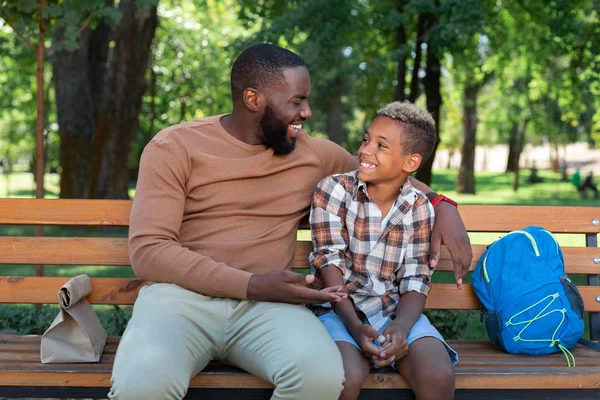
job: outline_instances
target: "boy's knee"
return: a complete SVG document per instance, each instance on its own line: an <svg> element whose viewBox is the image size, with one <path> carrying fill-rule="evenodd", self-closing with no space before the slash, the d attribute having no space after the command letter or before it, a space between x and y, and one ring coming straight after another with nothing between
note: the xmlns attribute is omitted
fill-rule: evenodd
<svg viewBox="0 0 600 400"><path fill-rule="evenodd" d="M418 378L420 391L428 394L422 398L433 399L449 399L453 398L455 387L455 376L452 366L443 364L430 369L430 371L426 374L421 374Z"/></svg>
<svg viewBox="0 0 600 400"><path fill-rule="evenodd" d="M359 368L353 368L347 366L345 372L345 380L343 384L344 387L343 394L339 399L353 399L357 398L360 392L368 373L368 372L363 371Z"/></svg>

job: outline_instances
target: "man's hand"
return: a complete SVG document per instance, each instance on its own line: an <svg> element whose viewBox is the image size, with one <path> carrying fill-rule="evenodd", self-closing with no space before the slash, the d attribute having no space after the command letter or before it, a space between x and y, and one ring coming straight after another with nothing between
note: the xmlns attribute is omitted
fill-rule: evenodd
<svg viewBox="0 0 600 400"><path fill-rule="evenodd" d="M381 349L372 341L376 340L383 344L386 340L384 336L379 333L370 325L361 323L355 327L349 330L351 334L354 338L360 347L364 354L368 357L372 359L376 359L380 357Z"/></svg>
<svg viewBox="0 0 600 400"><path fill-rule="evenodd" d="M319 304L329 302L336 302L347 297L347 293L343 290L344 288L340 286L329 287L320 291L309 288L314 280L314 275L306 275L300 274L287 270L277 270L264 274L256 274L251 277L248 284L247 297L250 300L288 303L296 304L311 303Z"/></svg>
<svg viewBox="0 0 600 400"><path fill-rule="evenodd" d="M453 263L453 269L458 288L462 290L463 280L469 269L472 258L472 250L469 238L463 222L456 207L443 201L436 206L435 211L436 216L431 238L431 253L430 264L432 268L436 267L439 261L442 241L446 245Z"/></svg>
<svg viewBox="0 0 600 400"><path fill-rule="evenodd" d="M371 358L372 363L378 367L387 366L404 357L408 352L408 345L406 339L406 334L394 328L395 326L391 325L384 330L383 334L385 338L385 344L380 349L380 353L379 357Z"/></svg>

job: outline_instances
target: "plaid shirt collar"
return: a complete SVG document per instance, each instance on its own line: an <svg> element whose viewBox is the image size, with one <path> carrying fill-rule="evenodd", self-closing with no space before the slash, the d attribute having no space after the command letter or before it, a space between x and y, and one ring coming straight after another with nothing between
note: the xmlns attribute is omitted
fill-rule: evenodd
<svg viewBox="0 0 600 400"><path fill-rule="evenodd" d="M403 208L410 209L414 204L416 200L417 196L414 190L414 186L411 184L409 179L407 178L399 192L397 200L396 199L399 208ZM367 183L361 180L357 177L358 173L358 170L351 172L354 176L355 180L352 193L351 194L353 201L364 201L364 197L362 200L361 198L363 195L371 201L374 201L369 197L367 187Z"/></svg>

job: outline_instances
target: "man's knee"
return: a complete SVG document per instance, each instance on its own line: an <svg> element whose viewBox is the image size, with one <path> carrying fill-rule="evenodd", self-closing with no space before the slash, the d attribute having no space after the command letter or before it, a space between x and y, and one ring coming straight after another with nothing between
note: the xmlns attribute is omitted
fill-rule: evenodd
<svg viewBox="0 0 600 400"><path fill-rule="evenodd" d="M120 400L127 399L155 399L159 400L172 399L181 399L185 396L189 383L189 375L177 368L171 368L158 361L154 362L150 362L146 359L137 358L136 360L116 360L111 379L111 389L108 396L111 399L116 399Z"/></svg>
<svg viewBox="0 0 600 400"><path fill-rule="evenodd" d="M281 370L279 376L275 378L275 383L277 390L283 398L305 399L321 399L325 400L329 399L334 400L338 398L343 388L344 372L340 356L338 360L330 360L327 362L320 362L313 360L307 363L299 362L294 363L288 367Z"/></svg>

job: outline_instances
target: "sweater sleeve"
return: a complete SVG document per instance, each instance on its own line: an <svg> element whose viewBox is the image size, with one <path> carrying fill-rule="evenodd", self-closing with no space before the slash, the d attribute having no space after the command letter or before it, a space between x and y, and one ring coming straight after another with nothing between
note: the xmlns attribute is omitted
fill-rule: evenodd
<svg viewBox="0 0 600 400"><path fill-rule="evenodd" d="M251 273L234 268L183 247L179 240L179 231L183 220L188 178L191 171L186 150L182 145L169 141L155 139L147 145L141 157L138 181L130 217L129 250L133 270L139 278L155 282L173 283L198 293L214 297L225 297L241 299L247 299L247 288Z"/></svg>
<svg viewBox="0 0 600 400"><path fill-rule="evenodd" d="M323 177L334 174L345 173L354 170L358 167L358 161L357 157L353 156L341 146L329 140L313 138L313 143L310 145L317 155L321 163L322 167Z"/></svg>

